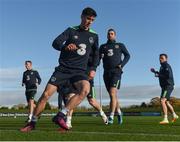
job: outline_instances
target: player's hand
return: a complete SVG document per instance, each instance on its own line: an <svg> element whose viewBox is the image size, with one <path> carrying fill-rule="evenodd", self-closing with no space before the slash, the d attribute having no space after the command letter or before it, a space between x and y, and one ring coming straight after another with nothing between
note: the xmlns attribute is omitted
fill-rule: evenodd
<svg viewBox="0 0 180 142"><path fill-rule="evenodd" d="M78 49L76 45L71 43L70 45L69 43L68 47L67 45L65 49L68 50L73 51Z"/></svg>
<svg viewBox="0 0 180 142"><path fill-rule="evenodd" d="M93 70L92 69L89 73L88 79L91 80L95 77L96 72Z"/></svg>
<svg viewBox="0 0 180 142"><path fill-rule="evenodd" d="M120 65L117 66L117 67L122 70L122 66Z"/></svg>
<svg viewBox="0 0 180 142"><path fill-rule="evenodd" d="M153 68L151 68L150 71L154 73L156 73L155 69Z"/></svg>

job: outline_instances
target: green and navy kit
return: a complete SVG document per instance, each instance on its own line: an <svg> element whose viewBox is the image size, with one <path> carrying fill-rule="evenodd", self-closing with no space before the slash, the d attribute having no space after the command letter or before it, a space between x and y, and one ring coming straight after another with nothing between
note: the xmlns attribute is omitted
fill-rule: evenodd
<svg viewBox="0 0 180 142"><path fill-rule="evenodd" d="M130 55L124 44L116 42L115 40L111 41L112 40L108 40L106 44L102 44L100 47L100 60L102 57L104 70L108 70L117 68L120 64L122 68L123 67L124 67L126 63L127 63L130 58ZM124 55L124 57L122 60L122 55Z"/></svg>
<svg viewBox="0 0 180 142"><path fill-rule="evenodd" d="M158 73L159 81L161 87L172 86L174 86L174 81L172 69L170 65L166 62L162 63L161 62L161 66L159 72L156 73Z"/></svg>
<svg viewBox="0 0 180 142"><path fill-rule="evenodd" d="M108 40L106 44L102 44L100 47L100 52L99 50L100 55L100 59L104 60L103 61L104 72L103 77L106 88L109 92L111 87L114 87L118 89L120 88L120 84L121 80L122 69L129 60L130 59L130 55L124 44L120 43L118 43L115 41ZM124 55L124 57L122 60L122 55ZM121 68L119 68L119 65L121 65Z"/></svg>
<svg viewBox="0 0 180 142"><path fill-rule="evenodd" d="M172 69L170 65L166 62L162 63L161 62L161 66L159 72L155 72L158 74L159 80L160 85L162 89L161 94L161 98L167 98L165 99L169 100L172 92L174 88L174 81Z"/></svg>
<svg viewBox="0 0 180 142"><path fill-rule="evenodd" d="M98 36L92 29L86 30L80 28L80 26L76 26L74 27L70 27L68 28L54 40L52 45L56 50L61 51L60 54L59 63L60 67L62 66L68 69L75 70L81 70L86 71L88 61L90 54L92 54L93 60L92 67L90 67L94 70L96 70L99 61ZM75 44L78 48L77 50L73 51L66 50L66 49L64 48L70 44Z"/></svg>
<svg viewBox="0 0 180 142"><path fill-rule="evenodd" d="M26 91L29 90L37 89L36 83L40 84L41 82L41 78L39 74L36 70L27 70L23 73L23 77L22 82L24 85L25 83Z"/></svg>

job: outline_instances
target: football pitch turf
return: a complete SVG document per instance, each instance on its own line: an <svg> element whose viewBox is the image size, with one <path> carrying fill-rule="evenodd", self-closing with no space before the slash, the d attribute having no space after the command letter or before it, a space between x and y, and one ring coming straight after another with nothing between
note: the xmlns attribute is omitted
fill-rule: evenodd
<svg viewBox="0 0 180 142"><path fill-rule="evenodd" d="M110 125L104 125L100 117L84 116L73 116L73 126L72 130L64 133L59 132L57 126L51 122L51 117L43 117L39 120L35 130L31 132L27 133L23 133L18 130L25 124L25 117L19 117L15 118L11 117L0 117L0 141L10 141L14 140L23 141L50 141L48 140L55 141L95 141L122 141L124 140L129 141L133 140L136 141L140 140L144 141L148 140L155 141L161 141L165 140L169 141L173 140L174 141L180 141L180 120L178 120L174 124L162 125L157 124L162 118L157 116L152 117L146 116L124 116L124 121L122 125L117 125L117 119L114 120L114 124Z"/></svg>

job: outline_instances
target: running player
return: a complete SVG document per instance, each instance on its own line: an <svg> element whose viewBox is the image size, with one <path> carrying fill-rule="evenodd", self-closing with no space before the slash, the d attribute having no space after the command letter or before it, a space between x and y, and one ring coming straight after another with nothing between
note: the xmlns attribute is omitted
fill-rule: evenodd
<svg viewBox="0 0 180 142"><path fill-rule="evenodd" d="M120 89L120 85L122 70L125 65L128 61L130 57L130 55L126 48L124 44L116 42L116 33L114 29L109 29L107 35L108 40L107 43L101 45L100 48L100 58L102 58L103 62L104 73L103 76L105 85L110 97L110 115L108 120L108 124L113 124L115 110L116 111L118 112L118 123L121 124L122 124L122 114L121 112L117 94L118 89ZM124 55L123 61L122 59L122 55Z"/></svg>
<svg viewBox="0 0 180 142"><path fill-rule="evenodd" d="M30 61L25 61L25 65L26 71L23 73L22 86L25 86L26 89L25 92L27 103L28 103L29 113L28 117L27 122L30 122L32 118L33 113L35 106L34 99L35 95L37 92L37 86L40 85L41 81L40 75L39 75L38 71L32 69L32 62Z"/></svg>
<svg viewBox="0 0 180 142"><path fill-rule="evenodd" d="M62 85L65 81L69 81L76 87L78 91L78 95L75 95L61 111L53 118L53 122L58 125L63 129L68 130L68 128L65 121L68 111L73 109L81 103L84 98L88 95L90 88L89 82L86 74L87 66L88 61L90 53L92 53L93 60L92 69L89 75L93 78L95 75L95 70L98 65L99 56L98 43L98 36L90 27L94 21L97 15L95 11L91 8L87 7L82 11L81 18L81 24L78 26L68 28L54 40L52 45L56 50L60 51L59 66L55 68L55 71L51 77L42 95L39 100L36 108L33 115L32 121L22 128L21 129L22 132L28 132L34 129L38 118L40 114L44 109L46 103L49 98L56 92L58 87Z"/></svg>
<svg viewBox="0 0 180 142"><path fill-rule="evenodd" d="M168 118L168 109L172 114L173 118L171 122L173 123L179 118L178 116L175 112L173 107L169 102L171 94L174 88L174 83L173 74L171 66L167 63L168 58L167 54L160 54L159 58L161 66L159 72L157 71L153 68L150 70L155 74L155 78L156 76L157 78L158 76L161 89L162 89L160 99L161 97L161 104L164 115L164 119L159 123L162 124L167 124L169 123Z"/></svg>

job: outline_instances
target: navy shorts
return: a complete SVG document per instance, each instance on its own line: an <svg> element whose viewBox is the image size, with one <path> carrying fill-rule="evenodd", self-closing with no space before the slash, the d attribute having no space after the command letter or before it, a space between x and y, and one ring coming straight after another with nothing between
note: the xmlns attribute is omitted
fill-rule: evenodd
<svg viewBox="0 0 180 142"><path fill-rule="evenodd" d="M109 91L111 87L116 87L114 88L120 89L120 85L121 81L122 70L120 69L114 69L112 70L104 71L104 72L103 76L105 85L107 90Z"/></svg>
<svg viewBox="0 0 180 142"><path fill-rule="evenodd" d="M55 70L48 83L56 86L59 88L60 87L68 81L72 83L72 84L81 80L88 80L87 76L85 71L75 70L70 69L66 69L62 67L56 67Z"/></svg>
<svg viewBox="0 0 180 142"><path fill-rule="evenodd" d="M29 89L31 90L26 90L25 93L27 102L31 101L29 100L34 100L35 95L37 92L37 90L35 89Z"/></svg>
<svg viewBox="0 0 180 142"><path fill-rule="evenodd" d="M167 87L162 87L161 95L160 98L166 98L169 102L171 94L174 88L173 86L165 86Z"/></svg>

